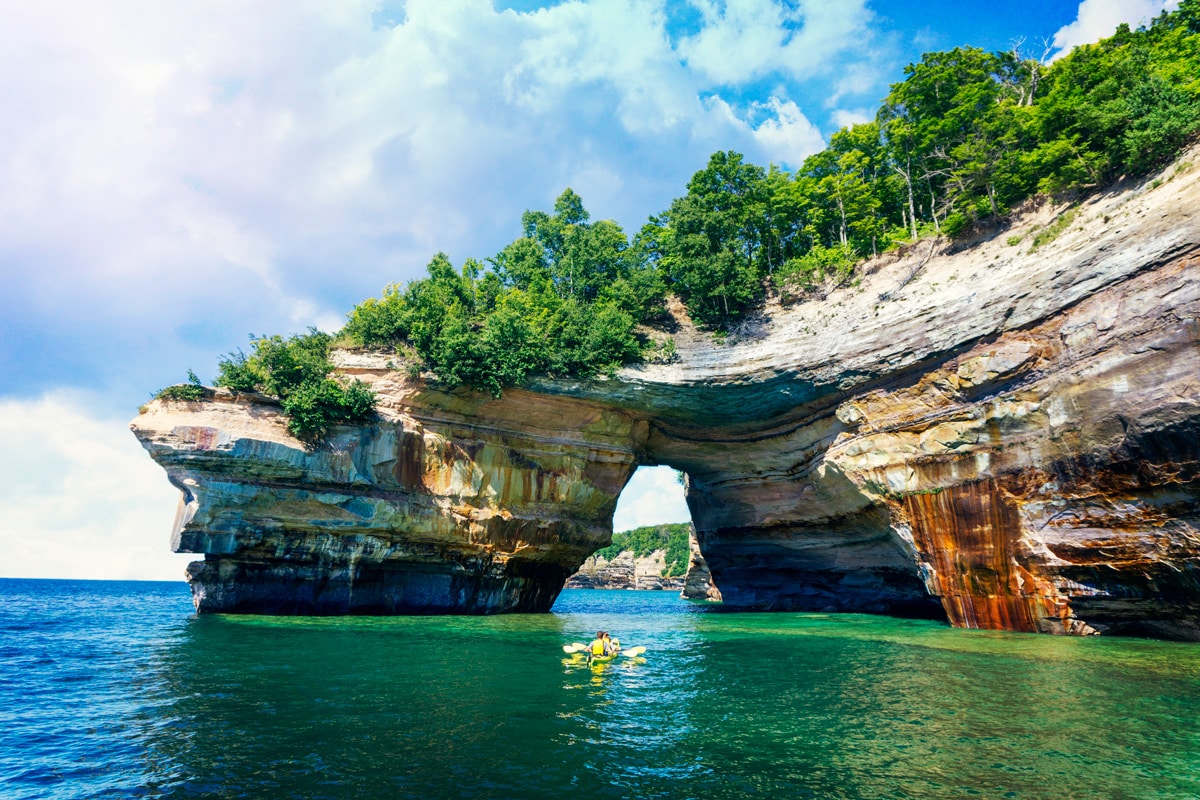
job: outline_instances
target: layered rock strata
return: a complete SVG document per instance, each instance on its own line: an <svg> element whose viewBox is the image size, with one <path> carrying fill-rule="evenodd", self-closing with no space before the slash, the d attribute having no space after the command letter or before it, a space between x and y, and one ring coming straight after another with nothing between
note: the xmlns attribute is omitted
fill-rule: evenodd
<svg viewBox="0 0 1200 800"><path fill-rule="evenodd" d="M937 617L959 626L1059 633L1114 632L1200 639L1200 224L1200 171L1182 164L1150 183L1096 197L1081 206L1072 226L1049 243L1032 244L1061 208L1033 208L1004 230L967 246L927 241L866 266L858 284L787 308L774 305L722 344L680 322L677 363L625 369L615 379L590 382L544 381L496 400L462 391L446 392L389 366L387 355L344 354L343 371L372 382L382 401L377 425L337 431L328 444L310 453L290 438L270 402L223 395L192 405L156 402L134 422L135 433L184 494L175 548L207 554L190 574L200 610L263 610L284 612L537 610L547 608L566 577L608 539L615 498L637 464L666 464L688 473L688 499L700 547L727 605L740 608L863 611Z"/></svg>
<svg viewBox="0 0 1200 800"><path fill-rule="evenodd" d="M381 400L378 424L339 430L322 446L310 452L288 434L278 405L266 398L218 391L199 403L153 403L133 422L133 431L183 494L172 541L175 551L205 553L205 560L189 566L188 575L198 611L307 614L544 611L550 607L568 577L588 555L609 542L615 499L637 463L631 444L645 426L624 413L590 403L510 392L502 399L421 390L385 367L370 376Z"/></svg>

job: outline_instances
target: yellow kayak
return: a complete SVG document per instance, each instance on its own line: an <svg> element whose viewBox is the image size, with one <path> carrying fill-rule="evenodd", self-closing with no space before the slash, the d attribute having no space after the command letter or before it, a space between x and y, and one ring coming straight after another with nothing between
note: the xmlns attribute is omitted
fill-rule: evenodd
<svg viewBox="0 0 1200 800"><path fill-rule="evenodd" d="M607 663L622 655L633 658L642 656L648 650L644 645L620 650L612 654L601 656L594 656L590 658L591 663ZM563 645L563 650L574 660L582 660L588 658L587 646L579 643Z"/></svg>

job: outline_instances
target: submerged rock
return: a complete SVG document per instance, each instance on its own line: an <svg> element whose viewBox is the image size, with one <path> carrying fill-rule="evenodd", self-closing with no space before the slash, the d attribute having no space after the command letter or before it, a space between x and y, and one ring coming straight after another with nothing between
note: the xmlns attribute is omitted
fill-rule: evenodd
<svg viewBox="0 0 1200 800"><path fill-rule="evenodd" d="M1081 206L1071 229L1033 251L1031 233L1055 218L1051 205L1031 210L1002 232L970 247L925 241L866 265L858 284L788 308L768 304L754 332L719 343L680 320L677 363L624 369L614 380L539 382L498 399L461 390L447 392L390 366L389 355L342 353L340 370L371 383L380 398L377 423L339 429L312 452L288 435L276 403L219 391L200 403L154 402L132 423L135 434L184 495L173 538L175 550L206 554L188 570L198 610L291 613L499 612L545 610L586 557L609 542L616 497L638 464L666 464L684 471L698 544L727 605L737 608L860 611L945 618L956 626L1056 633L1113 632L1200 640L1200 218L1200 169L1163 182L1098 196Z"/></svg>

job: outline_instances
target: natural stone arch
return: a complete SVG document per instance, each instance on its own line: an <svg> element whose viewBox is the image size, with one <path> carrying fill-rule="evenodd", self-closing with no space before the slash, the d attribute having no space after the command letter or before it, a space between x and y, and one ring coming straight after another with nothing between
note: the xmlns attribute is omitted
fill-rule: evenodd
<svg viewBox="0 0 1200 800"><path fill-rule="evenodd" d="M930 595L920 577L917 555L908 541L898 535L886 505L864 494L834 466L826 468L822 454L842 429L835 420L782 417L767 426L739 424L725 430L702 431L662 420L652 423L645 447L648 457L689 475L686 497L700 547L727 606L745 609L862 612L945 619L938 599Z"/></svg>
<svg viewBox="0 0 1200 800"><path fill-rule="evenodd" d="M548 609L567 575L609 539L615 500L638 463L665 463L693 476L689 507L718 584L731 606L945 615L953 625L1052 632L1134 632L1200 640L1200 280L1200 218L1175 212L1200 206L1200 181L1182 180L1152 192L1100 198L1085 223L1035 253L1019 252L998 240L929 258L915 253L868 267L862 285L792 309L775 308L767 337L721 345L681 324L678 364L624 370L617 378L590 382L539 381L496 398L463 390L448 392L369 353L342 353L340 371L372 382L380 397L378 424L338 430L323 447L309 452L288 435L273 400L216 393L200 404L154 402L133 424L135 434L188 497L176 525L176 549L206 554L190 573L198 609L295 613L527 612Z"/></svg>

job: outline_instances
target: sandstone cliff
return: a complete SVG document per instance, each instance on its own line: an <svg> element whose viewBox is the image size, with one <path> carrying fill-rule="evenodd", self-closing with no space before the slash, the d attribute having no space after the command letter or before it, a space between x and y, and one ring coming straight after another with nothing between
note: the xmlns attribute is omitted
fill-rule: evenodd
<svg viewBox="0 0 1200 800"><path fill-rule="evenodd" d="M610 560L598 555L589 556L576 573L568 578L565 588L640 590L669 590L680 591L684 588L685 576L663 577L662 573L665 565L665 551L657 550L645 556L638 557L631 551L626 550L619 553Z"/></svg>
<svg viewBox="0 0 1200 800"><path fill-rule="evenodd" d="M199 609L321 613L547 609L568 575L609 538L616 496L637 464L667 464L688 473L688 500L701 549L728 606L750 608L864 611L940 617L960 626L1067 633L1115 632L1200 639L1200 218L1200 173L1185 160L1155 181L1096 196L1084 203L1067 231L1035 249L1032 238L1063 209L1046 204L971 246L926 241L866 266L857 285L784 309L775 304L722 345L682 324L676 363L624 369L616 379L587 382L541 381L498 399L445 390L391 367L389 355L342 354L342 371L371 382L381 399L377 425L337 430L326 445L310 453L287 435L273 402L221 393L194 404L155 402L133 422L134 432L183 493L174 548L207 555L188 572Z"/></svg>
<svg viewBox="0 0 1200 800"><path fill-rule="evenodd" d="M689 537L690 554L689 565L685 576L681 594L685 599L700 601L721 602L723 598L719 589L713 581L711 573L706 560L700 550L698 540L693 531L693 535Z"/></svg>
<svg viewBox="0 0 1200 800"><path fill-rule="evenodd" d="M568 577L590 553L609 542L616 498L637 463L630 443L644 436L645 425L625 413L590 403L512 391L502 399L427 390L374 358L366 370L347 362L346 370L368 375L380 397L378 425L338 430L325 445L310 453L288 434L278 405L267 398L219 391L197 403L155 401L134 421L132 429L182 494L173 541L175 551L205 553L205 559L188 567L197 610L279 613L412 613L546 610Z"/></svg>
<svg viewBox="0 0 1200 800"><path fill-rule="evenodd" d="M720 600L720 593L712 583L710 571L699 549L694 530L690 530L688 537L690 556L686 574L670 577L663 577L666 565L666 550L656 550L644 556L637 556L633 551L623 550L609 560L599 553L588 557L576 573L568 578L565 588L640 590L664 590L679 591L684 598L702 600Z"/></svg>

